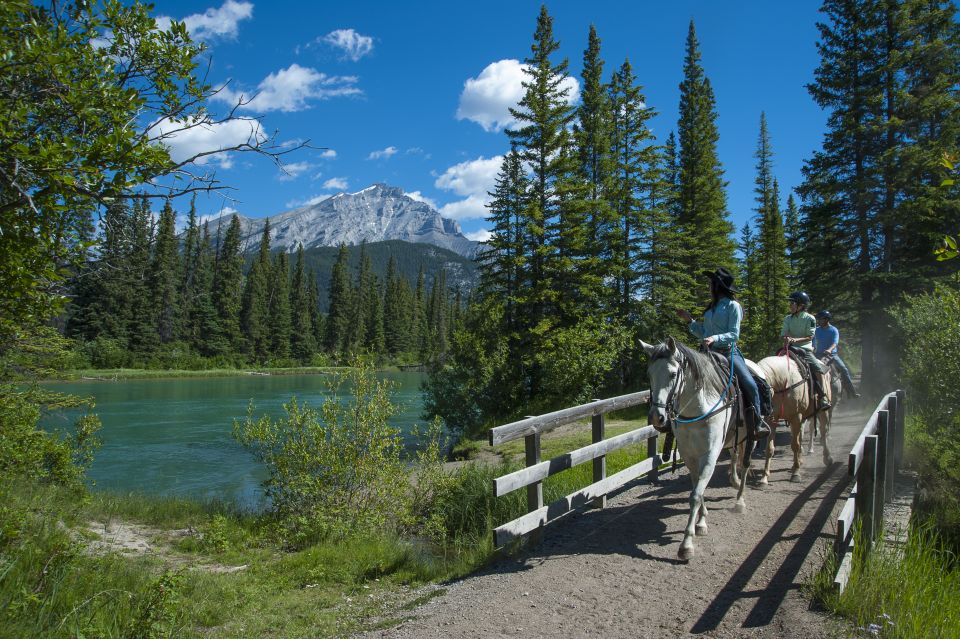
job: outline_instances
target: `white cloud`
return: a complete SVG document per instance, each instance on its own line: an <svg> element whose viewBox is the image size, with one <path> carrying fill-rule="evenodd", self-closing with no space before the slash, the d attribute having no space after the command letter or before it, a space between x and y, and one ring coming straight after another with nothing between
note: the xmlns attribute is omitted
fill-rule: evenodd
<svg viewBox="0 0 960 639"><path fill-rule="evenodd" d="M473 219L482 219L487 217L488 213L486 206L486 199L475 195L471 195L466 199L450 203L445 205L439 209L439 213L444 217L456 220Z"/></svg>
<svg viewBox="0 0 960 639"><path fill-rule="evenodd" d="M517 123L508 111L511 107L515 108L524 95L523 81L529 77L523 71L524 65L512 58L491 63L475 78L468 78L464 84L457 112L457 119L474 121L482 126L485 131L492 132L512 127ZM579 101L579 84L576 78L568 76L561 82L561 87L568 90L567 100L569 105Z"/></svg>
<svg viewBox="0 0 960 639"><path fill-rule="evenodd" d="M438 211L445 217L459 220L485 218L488 214L486 207L489 200L488 192L494 189L496 178L503 161L502 155L488 158L481 157L475 160L460 163L449 168L436 180L435 186L465 198L445 205Z"/></svg>
<svg viewBox="0 0 960 639"><path fill-rule="evenodd" d="M397 153L398 149L394 146L389 146L384 149L371 152L366 159L370 160L388 159Z"/></svg>
<svg viewBox="0 0 960 639"><path fill-rule="evenodd" d="M471 240L479 242L487 242L492 236L492 232L486 229L481 229L471 232L465 233L465 237Z"/></svg>
<svg viewBox="0 0 960 639"><path fill-rule="evenodd" d="M320 155L321 158L326 159L333 159L337 157L337 152L332 149L325 149Z"/></svg>
<svg viewBox="0 0 960 639"><path fill-rule="evenodd" d="M314 69L293 63L287 68L272 73L259 83L256 91L234 91L228 86L223 87L213 98L218 101L235 104L242 100L247 103L241 108L262 113L272 111L293 112L309 108L308 101L363 94L355 85L359 79L355 76L329 76Z"/></svg>
<svg viewBox="0 0 960 639"><path fill-rule="evenodd" d="M231 168L233 164L230 154L218 151L243 144L252 144L265 141L267 137L258 120L250 118L239 118L220 123L199 124L192 126L188 123L175 122L170 119L163 120L152 128L148 133L157 141L167 146L174 161L181 162L200 153L217 152L210 155L205 155L196 159L193 164L202 165L212 162L226 169Z"/></svg>
<svg viewBox="0 0 960 639"><path fill-rule="evenodd" d="M453 192L458 195L464 196L475 195L485 197L487 192L493 190L496 177L503 163L503 156L495 156L489 159L482 157L475 160L460 163L449 168L436 180L435 185L439 188Z"/></svg>
<svg viewBox="0 0 960 639"><path fill-rule="evenodd" d="M428 197L423 195L420 191L415 191L413 192L407 192L404 194L416 201L425 203L435 210L440 209L436 202L432 199Z"/></svg>
<svg viewBox="0 0 960 639"><path fill-rule="evenodd" d="M204 13L188 15L181 20L195 40L208 40L220 37L225 38L236 38L238 34L238 23L242 20L252 18L254 4L247 2L238 2L234 0L227 0L221 7L207 9ZM158 28L165 30L170 26L171 18L164 16L158 16L156 20Z"/></svg>
<svg viewBox="0 0 960 639"><path fill-rule="evenodd" d="M328 44L343 51L343 57L348 58L355 62L373 51L373 38L369 36L365 36L358 33L353 29L338 29L323 36L322 40Z"/></svg>
<svg viewBox="0 0 960 639"><path fill-rule="evenodd" d="M321 188L333 190L343 191L347 189L348 185L347 179L342 177L337 177L326 180Z"/></svg>
<svg viewBox="0 0 960 639"><path fill-rule="evenodd" d="M283 165L283 168L278 179L282 181L290 181L295 179L304 173L310 170L316 166L308 162L303 162L287 163Z"/></svg>

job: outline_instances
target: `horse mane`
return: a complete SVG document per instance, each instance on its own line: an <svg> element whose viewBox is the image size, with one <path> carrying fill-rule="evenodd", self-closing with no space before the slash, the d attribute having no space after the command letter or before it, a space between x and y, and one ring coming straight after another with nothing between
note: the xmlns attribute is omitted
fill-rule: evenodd
<svg viewBox="0 0 960 639"><path fill-rule="evenodd" d="M690 367L696 388L701 389L705 380L711 377L709 372L716 372L716 368L711 356L692 349L677 340L673 340L677 349L683 356ZM672 350L666 342L656 345L653 352L650 356L650 361L672 357ZM722 389L725 383L718 374L714 376L718 382L716 391Z"/></svg>

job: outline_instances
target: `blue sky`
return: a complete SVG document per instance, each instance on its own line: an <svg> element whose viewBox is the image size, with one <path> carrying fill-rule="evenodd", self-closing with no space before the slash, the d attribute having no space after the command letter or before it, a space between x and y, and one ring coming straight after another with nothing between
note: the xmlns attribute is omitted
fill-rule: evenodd
<svg viewBox="0 0 960 639"><path fill-rule="evenodd" d="M226 201L220 196L200 196L197 210L206 216L233 210L250 217L270 216L342 191L353 192L382 181L434 204L444 215L457 219L469 237L482 238L485 227L483 203L509 143L502 127L509 125L506 109L513 96L519 96L520 63L529 53L540 2L337 2L308 3L217 0L208 3L159 0L155 15L185 21L192 34L209 45L210 82L227 85L210 109L222 113L235 98L257 96L241 113L262 118L263 129L284 141L308 140L319 149L303 149L286 157L287 174L262 157L236 154L213 157L206 168L216 168L218 179L234 187ZM816 47L819 2L719 1L615 2L548 2L561 55L569 58L571 75L578 80L590 23L598 29L607 78L628 56L649 104L659 112L651 126L661 142L676 125L685 40L690 19L695 20L704 68L716 92L720 134L719 153L726 172L729 211L738 228L754 214L753 180L760 113L765 110L775 156L775 171L784 197L801 182L801 165L820 145L826 117L805 92L818 62ZM174 154L228 142L236 132L223 128L175 141Z"/></svg>

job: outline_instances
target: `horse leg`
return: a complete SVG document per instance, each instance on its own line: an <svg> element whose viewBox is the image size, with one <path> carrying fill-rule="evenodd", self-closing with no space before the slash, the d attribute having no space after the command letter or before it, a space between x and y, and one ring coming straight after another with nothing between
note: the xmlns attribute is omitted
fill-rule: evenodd
<svg viewBox="0 0 960 639"><path fill-rule="evenodd" d="M763 473L759 481L761 487L768 485L770 476L772 461L775 451L775 445L776 427L779 423L779 420L773 420L771 427L771 433L767 438L766 455L764 465Z"/></svg>
<svg viewBox="0 0 960 639"><path fill-rule="evenodd" d="M690 509L683 539L678 552L678 557L685 561L690 559L694 554L694 546L695 524L699 514L699 508L702 501L701 472L701 463L705 460L705 456L685 460L691 477L692 489L689 499Z"/></svg>
<svg viewBox="0 0 960 639"><path fill-rule="evenodd" d="M800 468L802 464L801 451L802 425L799 416L795 416L790 419L791 437L791 446L794 456L794 461L790 481L798 483L801 479Z"/></svg>
<svg viewBox="0 0 960 639"><path fill-rule="evenodd" d="M738 473L739 468L739 460L742 456L742 445L738 446L736 445L731 448L731 460L729 474L729 479L731 486L736 489L739 489L741 485L741 480ZM746 481L746 476L744 473L743 481Z"/></svg>
<svg viewBox="0 0 960 639"><path fill-rule="evenodd" d="M696 536L706 536L708 532L707 516L708 514L707 507L705 502L702 498L697 519L695 529Z"/></svg>
<svg viewBox="0 0 960 639"><path fill-rule="evenodd" d="M821 412L818 419L822 420L820 428L821 436L821 444L823 451L823 462L825 466L829 466L833 464L833 459L830 453L828 442L829 432L832 420L832 416L833 408Z"/></svg>
<svg viewBox="0 0 960 639"><path fill-rule="evenodd" d="M816 419L810 420L809 431L809 436L807 442L805 453L808 455L812 453L813 443L816 436Z"/></svg>

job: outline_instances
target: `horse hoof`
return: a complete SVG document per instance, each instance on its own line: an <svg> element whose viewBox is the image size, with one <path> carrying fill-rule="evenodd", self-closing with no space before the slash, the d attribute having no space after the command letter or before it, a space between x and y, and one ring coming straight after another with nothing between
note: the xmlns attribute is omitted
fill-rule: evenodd
<svg viewBox="0 0 960 639"><path fill-rule="evenodd" d="M796 483L801 481L801 476L799 473L795 473L791 475L790 481Z"/></svg>
<svg viewBox="0 0 960 639"><path fill-rule="evenodd" d="M834 462L833 458L828 456L829 457L824 457L823 461L825 466L832 466Z"/></svg>
<svg viewBox="0 0 960 639"><path fill-rule="evenodd" d="M741 514L746 511L746 506L744 501L741 498L735 505L733 509L735 513Z"/></svg>
<svg viewBox="0 0 960 639"><path fill-rule="evenodd" d="M695 528L696 536L706 536L708 533L708 526L705 524L701 525L697 524Z"/></svg>
<svg viewBox="0 0 960 639"><path fill-rule="evenodd" d="M686 548L681 546L678 552L678 558L683 561L688 561L695 555L695 551L693 547Z"/></svg>

